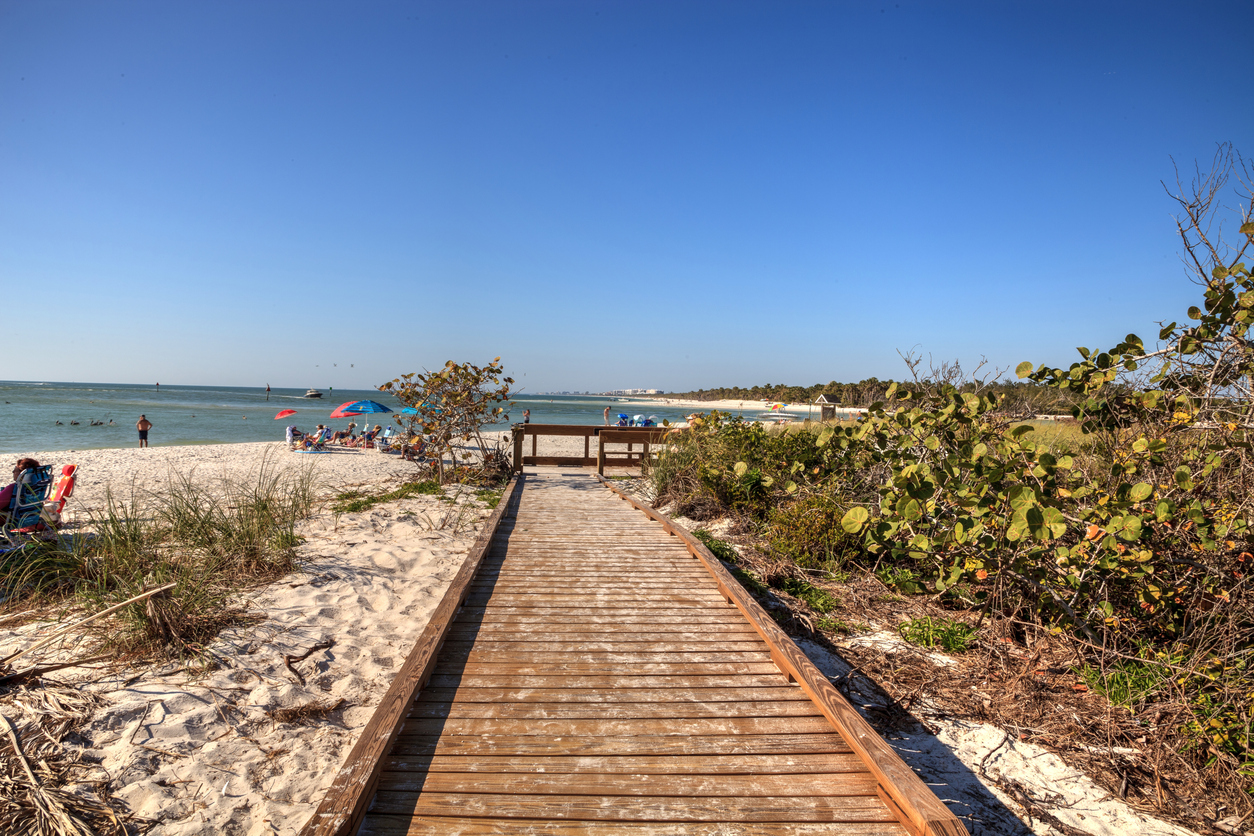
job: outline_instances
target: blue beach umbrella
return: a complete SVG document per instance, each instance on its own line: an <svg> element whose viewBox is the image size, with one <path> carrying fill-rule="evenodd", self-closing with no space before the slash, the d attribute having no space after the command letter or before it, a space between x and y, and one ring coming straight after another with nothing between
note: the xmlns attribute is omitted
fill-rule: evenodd
<svg viewBox="0 0 1254 836"><path fill-rule="evenodd" d="M405 407L400 412L407 415L415 415L419 414L418 409L414 407ZM426 402L421 405L429 411L440 412L444 411L441 408L432 406Z"/></svg>
<svg viewBox="0 0 1254 836"><path fill-rule="evenodd" d="M386 406L370 400L347 402L336 409L330 416L330 418L338 418L355 415L374 413L389 413L393 411Z"/></svg>

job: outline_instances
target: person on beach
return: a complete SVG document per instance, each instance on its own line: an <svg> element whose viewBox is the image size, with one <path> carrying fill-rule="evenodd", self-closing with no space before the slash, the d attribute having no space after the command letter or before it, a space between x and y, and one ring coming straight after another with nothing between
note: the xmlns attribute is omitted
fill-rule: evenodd
<svg viewBox="0 0 1254 836"><path fill-rule="evenodd" d="M523 424L529 424L530 418L530 409L525 409L523 415Z"/></svg>
<svg viewBox="0 0 1254 836"><path fill-rule="evenodd" d="M0 519L7 519L9 506L12 500L18 484L28 475L26 471L32 471L40 467L39 461L29 458L23 458L18 460L13 470L13 482L0 489Z"/></svg>
<svg viewBox="0 0 1254 836"><path fill-rule="evenodd" d="M610 425L609 415L610 417L610 406L606 406L603 412L604 422L606 426Z"/></svg>
<svg viewBox="0 0 1254 836"><path fill-rule="evenodd" d="M137 422L136 426L139 438L139 447L144 448L148 447L148 432L154 425L147 419L145 415L141 414L140 418Z"/></svg>

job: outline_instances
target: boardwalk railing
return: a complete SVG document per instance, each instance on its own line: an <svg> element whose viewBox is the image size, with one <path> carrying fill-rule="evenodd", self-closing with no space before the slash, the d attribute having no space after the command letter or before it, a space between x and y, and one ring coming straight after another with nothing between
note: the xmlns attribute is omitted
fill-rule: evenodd
<svg viewBox="0 0 1254 836"><path fill-rule="evenodd" d="M659 443L670 429L663 427L654 428L553 424L517 424L512 427L514 456L514 472L521 472L525 465L547 465L597 467L598 473L603 475L605 467L638 467L649 456L651 444ZM584 437L584 456L537 456L537 444L539 436L564 437ZM529 436L531 441L530 455L525 453L525 440ZM593 438L597 439L597 449L594 456L591 447ZM618 448L625 444L627 449L609 449L606 445L613 445ZM640 450L632 450L636 444L642 445Z"/></svg>

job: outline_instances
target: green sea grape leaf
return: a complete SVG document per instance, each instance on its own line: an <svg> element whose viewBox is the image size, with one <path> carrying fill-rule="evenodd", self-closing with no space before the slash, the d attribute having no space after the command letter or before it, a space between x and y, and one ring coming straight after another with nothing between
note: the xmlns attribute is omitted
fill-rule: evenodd
<svg viewBox="0 0 1254 836"><path fill-rule="evenodd" d="M867 509L861 506L855 506L847 511L843 516L841 522L842 528L847 532L853 534L858 533L868 520L870 515Z"/></svg>

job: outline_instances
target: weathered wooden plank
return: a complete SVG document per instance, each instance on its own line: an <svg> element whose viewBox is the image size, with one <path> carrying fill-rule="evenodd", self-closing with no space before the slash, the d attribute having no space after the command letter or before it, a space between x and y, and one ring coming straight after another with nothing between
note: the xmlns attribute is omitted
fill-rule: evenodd
<svg viewBox="0 0 1254 836"><path fill-rule="evenodd" d="M475 581L479 585L535 579L538 586L562 585L566 581L583 585L604 585L608 580L623 590L630 590L639 586L654 586L660 583L675 582L682 584L679 588L697 590L717 590L708 575L702 576L698 574L703 568L693 563L681 565L652 564L635 557L628 557L620 561L598 561L595 568L581 564L581 559L567 559L547 558L528 563L508 564L509 571L498 574L487 573Z"/></svg>
<svg viewBox="0 0 1254 836"><path fill-rule="evenodd" d="M568 592L554 591L521 592L512 590L480 589L470 591L466 598L467 604L474 605L484 601L493 606L544 605L557 607L576 606L593 606L603 603L617 603L618 607L637 607L653 605L659 608L669 608L674 605L707 607L713 609L723 607L724 601L716 590L698 590L678 592L617 590L603 586L584 590Z"/></svg>
<svg viewBox="0 0 1254 836"><path fill-rule="evenodd" d="M397 736L415 694L434 666L441 642L501 520L515 503L525 477L515 477L503 493L502 498L432 615L426 627L355 744L312 817L301 831L301 836L327 836L356 828L364 814L380 772L382 759Z"/></svg>
<svg viewBox="0 0 1254 836"><path fill-rule="evenodd" d="M644 614L636 610L605 608L592 609L575 607L560 613L546 612L537 615L534 611L508 608L463 607L459 619L460 623L530 624L539 623L566 624L576 625L639 624L706 626L730 624L743 625L745 620L736 610L727 608L694 612L690 615L660 612Z"/></svg>
<svg viewBox="0 0 1254 836"><path fill-rule="evenodd" d="M702 703L681 701L640 703L561 702L547 703L534 702L498 703L420 700L411 707L408 717L416 719L468 719L481 718L504 719L601 719L620 720L651 719L683 720L692 718L799 717L822 717L821 713L808 701L788 701L784 702L756 701Z"/></svg>
<svg viewBox="0 0 1254 836"><path fill-rule="evenodd" d="M564 757L568 756L699 755L836 754L851 753L851 747L837 732L821 734L639 735L590 737L565 735L559 739L536 735L466 735L444 734L412 735L398 738L392 751L394 755L535 756Z"/></svg>
<svg viewBox="0 0 1254 836"><path fill-rule="evenodd" d="M623 596L603 595L529 596L478 592L467 595L466 606L487 606L504 609L557 609L569 612L584 609L611 609L620 610L626 607L635 610L660 610L673 612L679 610L714 608L718 602L708 597L675 595L654 597L642 596Z"/></svg>
<svg viewBox="0 0 1254 836"><path fill-rule="evenodd" d="M481 633L464 638L449 635L444 644L445 651L476 651L480 653L719 653L766 652L766 643L756 636L738 641L729 639L719 642L713 633L707 633L705 642L686 642L680 639L659 642L650 635L627 633L625 638L609 639L592 635L585 639L573 639L567 635L557 635L537 631L530 640L510 640L490 634ZM511 639L519 639L518 635L512 635Z"/></svg>
<svg viewBox="0 0 1254 836"><path fill-rule="evenodd" d="M645 797L560 795L538 796L425 792L421 793L378 792L372 811L378 814L410 813L421 816L480 816L500 818L570 819L584 821L621 820L667 822L847 821L892 822L896 818L877 796L767 797Z"/></svg>
<svg viewBox="0 0 1254 836"><path fill-rule="evenodd" d="M539 676L560 674L573 675L606 674L622 674L623 665L615 662L525 663L468 662L457 665L458 672L468 675L482 675ZM706 662L636 663L631 666L633 676L663 675L680 676L697 676L719 674L770 674L779 673L776 664L769 662Z"/></svg>
<svg viewBox="0 0 1254 836"><path fill-rule="evenodd" d="M622 592L623 575L607 574L598 578L578 575L565 577L558 573L544 574L520 573L506 577L487 577L476 581L471 587L473 591L489 590L519 594L581 593L600 590ZM646 591L650 592L674 590L677 584L695 583L691 574L651 574L646 578L631 581L630 588L637 592ZM712 584L711 590L718 591Z"/></svg>
<svg viewBox="0 0 1254 836"><path fill-rule="evenodd" d="M567 737L654 736L679 735L788 735L833 733L831 724L824 716L812 717L722 717L685 719L682 723L663 719L500 719L486 718L464 719L449 718L436 720L419 718L407 720L401 731L401 737L432 734Z"/></svg>
<svg viewBox="0 0 1254 836"><path fill-rule="evenodd" d="M843 754L699 755L625 756L584 757L415 755L411 756L389 756L384 765L385 770L464 773L473 772L489 772L626 774L787 775L811 773L868 772L866 765L852 752Z"/></svg>
<svg viewBox="0 0 1254 836"><path fill-rule="evenodd" d="M693 665L706 664L721 665L771 663L770 651L762 650L747 652L674 653L656 652L642 653L620 652L594 652L590 653L505 651L497 653L473 650L462 653L446 650L441 657L441 662L456 666L465 665L468 671L471 666L494 665L540 666L545 665L559 666L563 670L573 671L577 666L596 666L600 669L621 670L626 667L668 665Z"/></svg>
<svg viewBox="0 0 1254 836"><path fill-rule="evenodd" d="M779 686L784 683L784 677L773 667L769 672L761 674L697 674L680 673L669 675L644 675L636 673L624 674L621 670L608 675L594 674L558 674L522 675L509 673L457 672L436 670L429 682L430 687L454 688L466 687L546 688L550 689L573 688L623 689L632 688L726 688Z"/></svg>
<svg viewBox="0 0 1254 836"><path fill-rule="evenodd" d="M801 822L753 822L750 826L720 822L668 822L662 832L656 822L558 821L527 819L508 820L461 817L402 816L369 814L360 832L360 836L501 836L658 836L663 833L667 836L908 836L907 831L898 824L887 822L851 822L829 823Z"/></svg>
<svg viewBox="0 0 1254 836"><path fill-rule="evenodd" d="M501 653L692 653L767 652L765 643L755 636L750 640L720 642L712 639L704 642L668 641L592 638L581 640L545 640L539 637L527 642L497 640L481 634L468 640L449 635L444 646L446 651L474 651L481 654ZM532 636L546 636L551 639L560 637L538 632Z"/></svg>
<svg viewBox="0 0 1254 836"><path fill-rule="evenodd" d="M594 629L592 625L568 624L550 626L544 625L507 625L488 623L471 626L458 621L447 635L447 641L474 641L529 643L545 640L565 640L575 642L594 642L605 638L606 632L587 632ZM660 629L652 625L624 625L627 629L617 630L616 635L620 643L667 641L712 644L731 642L760 641L760 637L753 631L724 629L684 629L683 625L663 625L674 629Z"/></svg>
<svg viewBox="0 0 1254 836"><path fill-rule="evenodd" d="M797 686L781 686L777 684L757 687L710 688L489 688L464 687L453 688L429 686L417 696L417 702L516 704L539 703L589 703L602 706L620 703L691 703L710 705L727 702L793 702L810 703L809 698Z"/></svg>
<svg viewBox="0 0 1254 836"><path fill-rule="evenodd" d="M406 771L384 771L378 785L379 792L414 793L468 793L527 795L545 795L713 797L724 796L751 797L875 796L876 780L868 771L825 774L755 775L649 773L631 774L559 773L440 773L424 774Z"/></svg>

